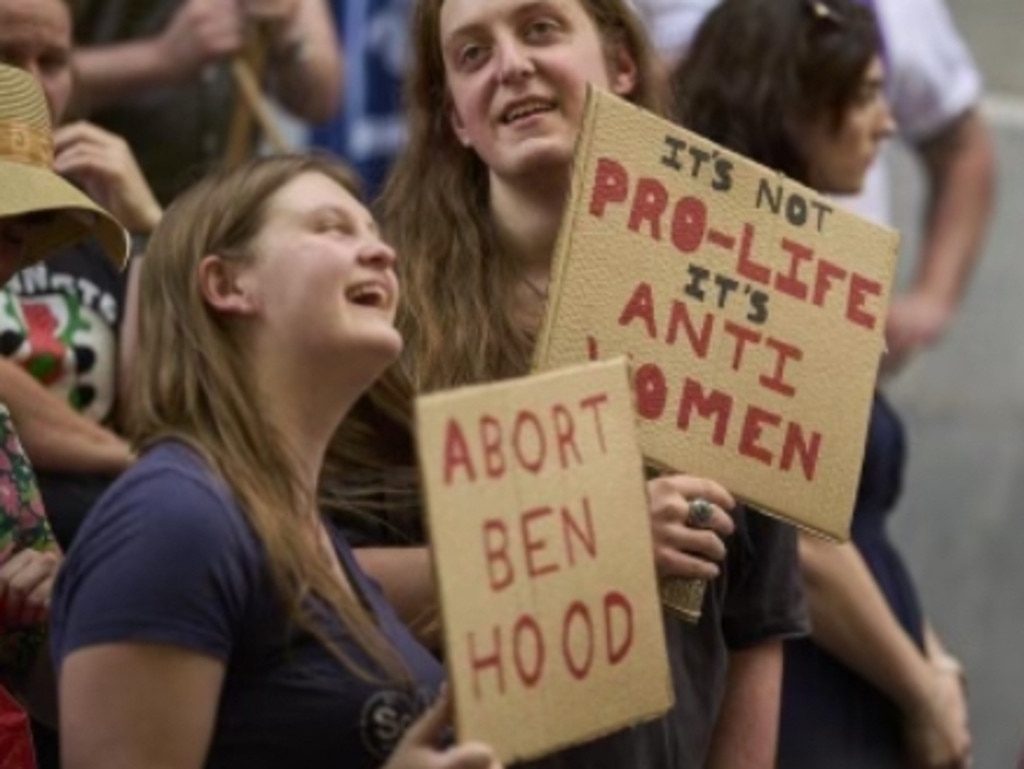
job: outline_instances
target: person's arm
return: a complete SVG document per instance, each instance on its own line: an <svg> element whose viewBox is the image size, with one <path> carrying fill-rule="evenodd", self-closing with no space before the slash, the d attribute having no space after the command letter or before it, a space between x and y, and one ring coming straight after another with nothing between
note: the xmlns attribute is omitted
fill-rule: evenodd
<svg viewBox="0 0 1024 769"><path fill-rule="evenodd" d="M955 675L960 679L962 686L965 690L967 684L966 673L961 662L948 651L930 623L926 622L924 631L925 649L926 656L931 663L940 669Z"/></svg>
<svg viewBox="0 0 1024 769"><path fill-rule="evenodd" d="M715 579L720 573L719 563L726 558L726 546L722 539L733 533L735 524L725 511L734 508L735 501L726 489L714 481L693 476L674 474L653 479L647 482L647 488L656 568L659 576L689 579ZM691 505L698 497L712 504L712 517L698 529L690 519Z"/></svg>
<svg viewBox="0 0 1024 769"><path fill-rule="evenodd" d="M438 618L437 596L429 549L425 546L412 547L361 547L353 549L355 556L362 569L379 583L386 597L400 618L427 648L437 652L441 647L441 636Z"/></svg>
<svg viewBox="0 0 1024 769"><path fill-rule="evenodd" d="M28 667L21 669L11 669L0 663L0 683L19 700L22 705L34 718L54 727L57 723L56 685L51 661L45 646L45 627L48 617L54 579L62 559L61 551L54 545L44 550L24 549L13 555L11 545L0 554L0 649L9 644L7 651L17 648L30 655Z"/></svg>
<svg viewBox="0 0 1024 769"><path fill-rule="evenodd" d="M972 108L930 138L915 145L917 153L927 171L929 194L924 214L922 243L913 284L907 293L894 298L887 323L888 369L896 369L918 351L935 342L942 336L956 312L968 284L971 271L981 252L988 222L992 211L996 185L996 176L993 143L988 129L976 108Z"/></svg>
<svg viewBox="0 0 1024 769"><path fill-rule="evenodd" d="M199 769L203 766L212 737L225 670L223 661L179 647L157 644L118 643L83 648L65 657L59 674L60 727L62 765L67 769Z"/></svg>
<svg viewBox="0 0 1024 769"><path fill-rule="evenodd" d="M835 545L805 534L800 534L800 558L814 641L890 698L903 712L908 743L913 757L925 767L961 767L970 751L970 738L958 706L960 701L958 685L948 676L940 675L900 625L855 546L850 544Z"/></svg>
<svg viewBox="0 0 1024 769"><path fill-rule="evenodd" d="M724 510L733 508L734 501L725 489L713 481L691 476L671 475L649 481L647 485L656 565L661 576L702 579L713 579L720 573L717 563L725 557L726 548L721 538L733 532L734 524ZM402 620L429 649L438 650L441 642L437 608L436 588L428 547L357 547L354 551L361 567L380 584L386 596ZM687 524L690 501L701 496L713 505L711 517L705 528L697 529Z"/></svg>
<svg viewBox="0 0 1024 769"><path fill-rule="evenodd" d="M80 121L58 128L54 133L55 154L54 170L78 183L91 198L115 216L125 228L135 235L150 235L162 216L163 212L142 172L130 147L123 138L85 121Z"/></svg>
<svg viewBox="0 0 1024 769"><path fill-rule="evenodd" d="M153 87L187 80L197 75L203 67L238 52L243 43L243 26L241 13L235 5L217 0L185 0L163 30L155 36L107 45L76 47L72 58L76 75L76 114L86 114Z"/></svg>
<svg viewBox="0 0 1024 769"><path fill-rule="evenodd" d="M38 469L67 472L91 472L117 474L127 468L135 459L129 446L122 438L78 413L67 403L47 389L15 363L0 356L0 398L7 406L18 431L26 453Z"/></svg>
<svg viewBox="0 0 1024 769"><path fill-rule="evenodd" d="M344 79L343 58L329 7L325 0L245 0L247 10L252 18L265 20L269 33L269 75L274 94L288 110L297 116L314 123L322 123L331 118L340 107Z"/></svg>
<svg viewBox="0 0 1024 769"><path fill-rule="evenodd" d="M723 703L717 719L705 765L706 769L770 769L775 766L783 659L781 640L770 640L747 649L730 652L728 676Z"/></svg>

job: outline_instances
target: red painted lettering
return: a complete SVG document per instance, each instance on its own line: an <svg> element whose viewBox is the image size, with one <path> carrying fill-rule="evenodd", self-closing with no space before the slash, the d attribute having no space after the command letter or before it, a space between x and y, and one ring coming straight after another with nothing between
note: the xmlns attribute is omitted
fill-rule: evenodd
<svg viewBox="0 0 1024 769"><path fill-rule="evenodd" d="M739 453L770 466L773 459L773 454L760 443L764 425L778 426L781 421L781 416L775 414L754 406L750 406L747 411L742 430L739 446Z"/></svg>
<svg viewBox="0 0 1024 769"><path fill-rule="evenodd" d="M444 456L444 481L446 485L451 485L456 471L461 467L465 472L467 479L471 482L476 480L476 474L465 437L459 424L455 419L450 419L447 426Z"/></svg>
<svg viewBox="0 0 1024 769"><path fill-rule="evenodd" d="M640 319L644 322L647 334L651 339L655 339L657 335L654 314L654 302L652 289L650 284L643 282L638 285L626 306L623 310L618 322L620 326L626 327L636 319Z"/></svg>
<svg viewBox="0 0 1024 769"><path fill-rule="evenodd" d="M781 454L780 468L787 471L791 469L795 458L799 458L800 463L805 479L813 482L820 455L822 440L822 434L816 431L811 433L810 440L807 440L800 425L791 422L787 427L785 438Z"/></svg>
<svg viewBox="0 0 1024 769"><path fill-rule="evenodd" d="M607 393L600 393L589 397L580 401L580 405L581 409L588 409L593 411L596 431L598 436L601 453L606 455L607 451L600 411L600 407L608 404L609 399Z"/></svg>
<svg viewBox="0 0 1024 769"><path fill-rule="evenodd" d="M480 677L481 671L493 669L497 680L498 692L503 695L505 691L505 684L504 671L501 654L501 636L499 627L495 626L493 630L493 651L489 653L478 653L476 645L476 635L472 632L468 634L469 663L473 673L473 686L475 698L481 701L482 695Z"/></svg>
<svg viewBox="0 0 1024 769"><path fill-rule="evenodd" d="M824 305L826 297L832 287L834 281L846 279L847 271L841 267L821 258L817 266L817 271L814 290L813 303L820 307Z"/></svg>
<svg viewBox="0 0 1024 769"><path fill-rule="evenodd" d="M711 313L705 312L701 329L698 333L692 321L687 304L681 301L675 300L672 304L672 309L666 339L667 344L674 345L678 337L679 328L683 327L692 350L699 358L704 359L708 354L714 317Z"/></svg>
<svg viewBox="0 0 1024 769"><path fill-rule="evenodd" d="M685 431L689 429L693 412L696 411L699 416L706 419L715 417L715 424L713 435L713 442L718 446L724 445L733 404L733 400L731 396L718 390L711 390L706 396L699 382L688 378L685 382L679 408L677 424L680 429Z"/></svg>
<svg viewBox="0 0 1024 769"><path fill-rule="evenodd" d="M657 420L664 414L667 398L667 387L663 372L656 363L647 363L637 369L634 378L634 387L637 399L637 411L642 418L649 420Z"/></svg>
<svg viewBox="0 0 1024 769"><path fill-rule="evenodd" d="M605 596L604 603L605 636L607 656L609 664L616 665L626 658L632 646L633 640L633 612L631 603L627 597L618 591L611 591ZM620 622L616 623L612 614L618 614ZM615 631L617 626L619 631L617 637Z"/></svg>
<svg viewBox="0 0 1024 769"><path fill-rule="evenodd" d="M503 440L502 429L500 421L491 415L482 415L479 427L481 446L483 450L483 456L484 470L489 478L499 478L504 475L506 468L502 446Z"/></svg>
<svg viewBox="0 0 1024 769"><path fill-rule="evenodd" d="M698 198L688 196L679 200L675 207L672 223L672 241L678 250L684 253L693 253L703 244L707 223L707 212L706 205Z"/></svg>
<svg viewBox="0 0 1024 769"><path fill-rule="evenodd" d="M760 383L766 388L779 393L787 397L793 397L796 392L795 387L785 381L785 367L789 360L801 361L804 357L801 349L773 338L769 337L765 341L765 346L776 352L776 364L774 374L770 377L763 374L759 379Z"/></svg>
<svg viewBox="0 0 1024 769"><path fill-rule="evenodd" d="M594 657L594 641L593 624L589 609L585 604L577 600L572 603L565 615L562 630L562 647L563 657L567 668L572 676L577 680L581 680L587 676L592 666ZM582 639L573 639L573 624L578 628L582 628ZM578 655L582 641L583 650L582 658ZM574 623L574 617L579 619Z"/></svg>
<svg viewBox="0 0 1024 769"><path fill-rule="evenodd" d="M724 331L735 339L734 351L732 363L732 367L734 371L739 371L742 364L745 350L748 343L758 344L761 340L762 336L761 334L731 321L726 321L724 325Z"/></svg>
<svg viewBox="0 0 1024 769"><path fill-rule="evenodd" d="M629 178L625 167L613 160L606 158L602 158L598 160L592 197L590 204L590 212L594 217L604 218L606 208L609 203L620 203L627 200L629 189Z"/></svg>
<svg viewBox="0 0 1024 769"><path fill-rule="evenodd" d="M802 263L809 262L813 259L814 253L812 249L787 238L782 238L782 248L790 255L790 269L787 275L777 274L775 280L775 286L777 290L800 300L805 300L808 292L808 285L798 277Z"/></svg>
<svg viewBox="0 0 1024 769"><path fill-rule="evenodd" d="M514 580L514 569L508 554L508 533L505 523L499 519L491 519L484 522L482 530L484 554L487 562L487 568L490 586L493 592L499 592L511 585Z"/></svg>
<svg viewBox="0 0 1024 769"><path fill-rule="evenodd" d="M533 523L551 516L553 511L550 506L531 509L520 516L520 524L527 572L532 579L560 570L558 564L553 562L538 564L534 557L547 549L547 539L537 536L533 528Z"/></svg>
<svg viewBox="0 0 1024 769"><path fill-rule="evenodd" d="M529 615L525 614L520 616L513 628L513 653L514 661L519 678L527 688L532 688L539 682L543 673L545 662L545 646L541 630L535 619ZM524 659L524 633L532 637L532 666L528 666Z"/></svg>
<svg viewBox="0 0 1024 769"><path fill-rule="evenodd" d="M661 241L660 220L664 213L668 203L668 191L658 180L645 177L638 180L637 187L628 225L632 231L639 232L641 224L645 221L649 223L651 237L656 241Z"/></svg>
<svg viewBox="0 0 1024 769"><path fill-rule="evenodd" d="M876 315L864 309L865 302L869 296L881 297L883 290L883 285L854 272L851 276L847 310L847 318L852 322L871 330L875 329L877 321Z"/></svg>
<svg viewBox="0 0 1024 769"><path fill-rule="evenodd" d="M765 285L769 284L771 272L768 267L755 261L752 254L754 231L753 225L745 224L743 230L737 265L737 272L745 278Z"/></svg>
<svg viewBox="0 0 1024 769"><path fill-rule="evenodd" d="M590 506L589 497L584 496L582 499L583 521L582 527L573 517L567 507L562 507L562 519L565 544L569 565L575 567L577 558L574 541L579 543L592 559L597 557L597 547L596 536Z"/></svg>
<svg viewBox="0 0 1024 769"><path fill-rule="evenodd" d="M529 472L536 474L543 468L545 462L547 445L544 431L538 416L531 411L521 410L517 414L513 429L513 449L520 465ZM525 437L523 432L532 433L533 437L533 457L527 456L524 450Z"/></svg>
<svg viewBox="0 0 1024 769"><path fill-rule="evenodd" d="M562 469L569 468L569 458L567 449L571 449L577 465L582 464L581 454L575 440L575 424L570 412L563 404L556 404L552 409L552 416Z"/></svg>

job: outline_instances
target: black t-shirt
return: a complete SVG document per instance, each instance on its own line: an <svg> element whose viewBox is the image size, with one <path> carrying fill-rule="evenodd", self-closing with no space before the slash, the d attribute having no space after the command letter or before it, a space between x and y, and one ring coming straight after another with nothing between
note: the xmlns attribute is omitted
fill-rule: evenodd
<svg viewBox="0 0 1024 769"><path fill-rule="evenodd" d="M151 450L113 485L84 524L58 578L52 613L53 652L58 666L78 648L118 642L168 643L222 660L227 666L215 731L205 766L253 769L288 767L368 769L381 766L410 722L423 710L441 683L442 671L435 659L416 642L385 601L378 587L362 573L342 535L331 529L335 548L356 589L410 672L414 685L370 683L344 667L322 645L287 621L271 584L265 555L229 491L190 449L170 441ZM327 632L364 667L373 665L338 621L328 621Z"/></svg>
<svg viewBox="0 0 1024 769"><path fill-rule="evenodd" d="M113 416L117 394L119 337L126 295L126 273L120 272L94 242L87 241L63 249L44 261L23 269L0 291L0 354L17 362L42 384L76 410L97 423L109 423ZM87 512L113 480L106 475L37 470L38 484L58 542L66 551Z"/></svg>
<svg viewBox="0 0 1024 769"><path fill-rule="evenodd" d="M65 248L46 260L19 271L4 288L3 311L0 315L0 354L17 362L49 389L78 411L100 424L111 419L116 397L118 340L125 297L125 275L119 271L94 242L88 241Z"/></svg>

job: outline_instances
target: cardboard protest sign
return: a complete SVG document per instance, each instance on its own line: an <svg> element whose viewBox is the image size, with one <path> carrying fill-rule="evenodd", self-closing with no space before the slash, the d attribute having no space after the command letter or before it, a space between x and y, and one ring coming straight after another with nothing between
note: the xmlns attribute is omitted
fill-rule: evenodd
<svg viewBox="0 0 1024 769"><path fill-rule="evenodd" d="M662 713L671 706L672 694L657 588L642 466L626 364L623 358L538 376L421 397L416 402L418 445L432 551L444 629L447 667L455 697L455 726L459 738L490 742L505 762L538 756Z"/></svg>
<svg viewBox="0 0 1024 769"><path fill-rule="evenodd" d="M589 359L627 354L631 357L643 452L655 465L717 479L751 505L837 541L847 539L864 447L867 420L884 338L883 333L898 245L898 234L847 213L830 200L782 176L605 93L592 91L576 153L571 199L562 227L545 322L534 363L541 371Z"/></svg>

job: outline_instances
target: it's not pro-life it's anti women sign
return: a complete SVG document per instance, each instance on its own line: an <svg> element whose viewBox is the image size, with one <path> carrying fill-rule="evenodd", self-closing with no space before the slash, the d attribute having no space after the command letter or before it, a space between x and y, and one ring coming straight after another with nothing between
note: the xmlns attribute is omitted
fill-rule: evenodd
<svg viewBox="0 0 1024 769"><path fill-rule="evenodd" d="M546 370L585 360L622 355L630 356L644 455L657 466L716 479L747 503L832 539L847 540L864 448L867 421L884 341L883 331L898 247L898 234L851 214L812 190L606 93L592 90L575 159L571 199L560 235L548 311L535 358L535 368Z"/></svg>

